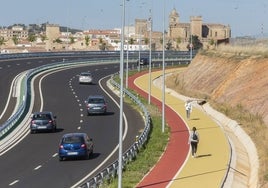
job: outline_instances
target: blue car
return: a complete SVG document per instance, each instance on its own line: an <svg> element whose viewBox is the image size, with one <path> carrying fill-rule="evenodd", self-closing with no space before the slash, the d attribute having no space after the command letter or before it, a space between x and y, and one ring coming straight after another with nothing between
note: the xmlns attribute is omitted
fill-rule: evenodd
<svg viewBox="0 0 268 188"><path fill-rule="evenodd" d="M58 156L59 156L59 160L61 161L65 159L74 159L78 158L89 159L91 154L93 153L93 148L94 146L93 141L91 138L90 139L86 133L69 133L64 135L60 141Z"/></svg>

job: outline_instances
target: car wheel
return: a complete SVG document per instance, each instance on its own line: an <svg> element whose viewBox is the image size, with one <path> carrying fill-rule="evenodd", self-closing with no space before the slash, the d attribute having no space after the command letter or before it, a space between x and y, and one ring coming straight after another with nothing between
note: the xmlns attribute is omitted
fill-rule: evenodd
<svg viewBox="0 0 268 188"><path fill-rule="evenodd" d="M63 161L63 157L59 157L59 161Z"/></svg>

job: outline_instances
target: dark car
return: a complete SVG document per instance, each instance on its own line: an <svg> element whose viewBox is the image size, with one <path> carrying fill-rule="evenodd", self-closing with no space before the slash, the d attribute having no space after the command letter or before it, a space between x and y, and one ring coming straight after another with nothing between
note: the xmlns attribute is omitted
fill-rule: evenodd
<svg viewBox="0 0 268 188"><path fill-rule="evenodd" d="M87 110L87 115L96 114L105 114L107 111L107 104L105 99L104 96L100 95L91 95L93 96L89 96L87 100L85 101Z"/></svg>
<svg viewBox="0 0 268 188"><path fill-rule="evenodd" d="M148 65L149 63L149 62L148 58L140 58L140 60L137 60L137 66L140 65Z"/></svg>
<svg viewBox="0 0 268 188"><path fill-rule="evenodd" d="M78 158L89 159L91 154L93 153L94 143L93 145L93 141L91 138L90 139L86 133L68 133L64 135L63 136L60 141L58 154L60 162L61 161L65 159L74 159Z"/></svg>
<svg viewBox="0 0 268 188"><path fill-rule="evenodd" d="M46 111L42 112L36 112L32 114L31 118L30 127L31 133L34 133L44 131L48 131L55 132L57 128L56 117L57 116L54 116L52 112Z"/></svg>

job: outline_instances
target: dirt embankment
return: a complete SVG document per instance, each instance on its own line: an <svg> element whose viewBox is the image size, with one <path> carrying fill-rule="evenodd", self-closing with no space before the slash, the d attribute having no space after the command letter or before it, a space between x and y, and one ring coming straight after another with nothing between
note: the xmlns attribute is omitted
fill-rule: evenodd
<svg viewBox="0 0 268 188"><path fill-rule="evenodd" d="M168 79L173 79L173 86L167 86L176 89L200 94L209 98L218 103L224 103L233 106L239 106L253 114L262 117L266 125L268 125L268 59L266 58L221 55L203 54L199 53L195 57L192 62L183 73L172 76Z"/></svg>

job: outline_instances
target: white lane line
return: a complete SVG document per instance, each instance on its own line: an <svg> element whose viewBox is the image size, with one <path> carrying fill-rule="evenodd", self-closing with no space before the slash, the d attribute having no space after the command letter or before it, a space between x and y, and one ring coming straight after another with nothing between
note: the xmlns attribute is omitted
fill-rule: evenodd
<svg viewBox="0 0 268 188"><path fill-rule="evenodd" d="M13 181L13 182L9 184L9 186L13 186L15 184L19 182L19 180L17 180Z"/></svg>
<svg viewBox="0 0 268 188"><path fill-rule="evenodd" d="M79 130L82 128L80 126L76 128Z"/></svg>
<svg viewBox="0 0 268 188"><path fill-rule="evenodd" d="M54 158L59 155L58 154L58 153L56 153L51 156Z"/></svg>
<svg viewBox="0 0 268 188"><path fill-rule="evenodd" d="M114 149L100 164L93 170L84 177L79 181L75 184L70 187L72 188L76 188L80 184L87 179L99 169L112 157L119 148L119 143ZM99 84L102 90L109 96L111 100L113 100L116 105L117 105L119 109L120 107L120 106L114 98L105 90L101 84L101 81L106 78L104 76L103 78L99 80ZM123 135L123 140L125 140L128 130L128 124L126 116L124 112L123 113L123 118L125 123L125 127ZM108 77L107 75L106 77Z"/></svg>
<svg viewBox="0 0 268 188"><path fill-rule="evenodd" d="M41 168L43 166L41 165L40 165L35 168L33 169L36 170L37 170Z"/></svg>

